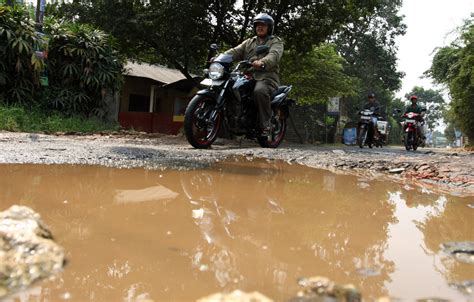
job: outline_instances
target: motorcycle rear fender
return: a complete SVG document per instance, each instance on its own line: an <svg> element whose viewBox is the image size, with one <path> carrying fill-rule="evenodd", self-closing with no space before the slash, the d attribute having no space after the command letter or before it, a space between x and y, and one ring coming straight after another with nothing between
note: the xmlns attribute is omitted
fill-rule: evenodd
<svg viewBox="0 0 474 302"><path fill-rule="evenodd" d="M286 105L282 105L284 106L280 106L280 109L282 113L283 113L285 118L288 118L289 116L289 107Z"/></svg>
<svg viewBox="0 0 474 302"><path fill-rule="evenodd" d="M285 106L291 106L295 104L296 102L295 100L291 99L284 98L276 99L277 98L273 99L271 105L272 107Z"/></svg>

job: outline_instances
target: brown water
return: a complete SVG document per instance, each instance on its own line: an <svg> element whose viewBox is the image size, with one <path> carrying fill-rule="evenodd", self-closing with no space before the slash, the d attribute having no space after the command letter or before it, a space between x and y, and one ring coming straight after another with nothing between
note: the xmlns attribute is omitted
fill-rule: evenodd
<svg viewBox="0 0 474 302"><path fill-rule="evenodd" d="M136 301L147 298L155 300L193 300L218 291L229 291L237 288L248 291L257 290L278 301L286 300L297 291L296 278L304 276L325 275L338 283L354 283L368 300L387 295L409 300L434 296L459 301L468 298L447 283L474 279L474 265L464 264L442 254L439 249L441 242L474 240L474 199L442 196L392 183L368 181L351 176L340 176L324 171L272 162L235 162L218 164L211 170L187 171L166 171L124 170L80 166L0 165L0 205L2 211L13 204L28 205L40 213L43 219L51 228L56 239L65 249L70 262L63 273L55 279L42 282L20 295L21 299L32 301L56 301L62 299L72 301Z"/></svg>

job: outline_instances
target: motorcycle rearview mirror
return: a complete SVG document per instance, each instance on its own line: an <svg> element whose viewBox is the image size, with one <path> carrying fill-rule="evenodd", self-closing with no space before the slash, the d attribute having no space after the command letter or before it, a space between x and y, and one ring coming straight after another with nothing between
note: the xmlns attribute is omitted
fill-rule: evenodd
<svg viewBox="0 0 474 302"><path fill-rule="evenodd" d="M256 47L256 51L255 49L257 55L265 54L269 52L270 47L266 45L260 45Z"/></svg>

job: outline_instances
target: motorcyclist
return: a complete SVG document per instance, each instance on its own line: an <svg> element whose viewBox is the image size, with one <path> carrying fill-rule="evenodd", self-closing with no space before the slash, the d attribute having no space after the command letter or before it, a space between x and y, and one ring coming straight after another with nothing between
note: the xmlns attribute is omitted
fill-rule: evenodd
<svg viewBox="0 0 474 302"><path fill-rule="evenodd" d="M378 115L380 111L380 103L375 99L375 95L374 93L370 93L368 96L368 100L365 104L363 108L365 110L369 110L373 112L374 112L375 115Z"/></svg>
<svg viewBox="0 0 474 302"><path fill-rule="evenodd" d="M415 113L419 114L418 119L419 123L417 123L417 130L420 136L424 139L426 138L424 134L423 128L424 120L422 114L424 111L422 107L417 104L417 96L413 94L410 98L411 104L407 106L405 110L405 114L412 112Z"/></svg>
<svg viewBox="0 0 474 302"><path fill-rule="evenodd" d="M271 137L271 117L272 113L271 104L271 94L278 88L279 82L279 62L283 53L283 41L278 37L273 35L274 21L270 15L264 13L260 13L253 19L253 26L256 36L246 40L239 45L225 52L233 56L233 61L248 60L253 64L251 70L256 81L253 97L258 109L259 125L262 137ZM260 45L266 45L270 47L268 53L256 55L256 47Z"/></svg>
<svg viewBox="0 0 474 302"><path fill-rule="evenodd" d="M373 127L374 131L373 133L374 135L378 135L378 131L376 131L377 127L378 116L380 113L380 103L376 100L375 95L374 93L370 93L369 95L368 93L368 101L364 104L363 109L372 111L374 113L371 120Z"/></svg>

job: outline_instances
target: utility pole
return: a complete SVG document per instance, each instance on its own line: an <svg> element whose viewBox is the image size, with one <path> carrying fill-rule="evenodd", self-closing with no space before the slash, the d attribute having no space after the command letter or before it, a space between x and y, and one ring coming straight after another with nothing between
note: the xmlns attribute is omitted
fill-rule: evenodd
<svg viewBox="0 0 474 302"><path fill-rule="evenodd" d="M36 11L36 23L38 31L42 32L43 20L45 12L45 10L46 0L37 0Z"/></svg>

